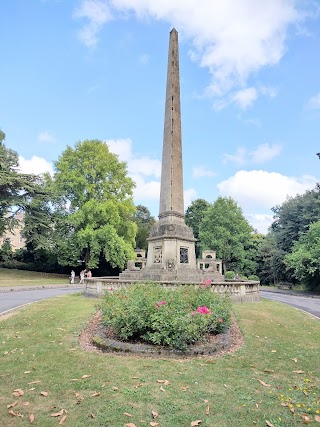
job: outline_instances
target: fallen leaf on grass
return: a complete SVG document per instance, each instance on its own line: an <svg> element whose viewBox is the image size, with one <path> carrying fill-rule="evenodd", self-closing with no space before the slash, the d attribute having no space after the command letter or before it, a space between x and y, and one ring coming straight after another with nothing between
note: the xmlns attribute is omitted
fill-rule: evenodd
<svg viewBox="0 0 320 427"><path fill-rule="evenodd" d="M75 378L73 379L71 379L70 382L75 382L80 380L76 378Z"/></svg>
<svg viewBox="0 0 320 427"><path fill-rule="evenodd" d="M295 412L295 411L294 407L290 407L290 412L294 414Z"/></svg>
<svg viewBox="0 0 320 427"><path fill-rule="evenodd" d="M30 423L33 423L35 419L35 418L34 414L30 414L29 419Z"/></svg>
<svg viewBox="0 0 320 427"><path fill-rule="evenodd" d="M301 416L304 422L304 424L306 424L312 422L312 420L310 419L308 415L304 414L301 415Z"/></svg>
<svg viewBox="0 0 320 427"><path fill-rule="evenodd" d="M7 412L9 413L8 414L12 415L10 416L21 417L22 419L23 415L17 412L16 414L15 412L11 410Z"/></svg>
<svg viewBox="0 0 320 427"><path fill-rule="evenodd" d="M156 427L160 424L156 422L155 422L151 422L149 423L151 427Z"/></svg>
<svg viewBox="0 0 320 427"><path fill-rule="evenodd" d="M51 414L51 417L58 417L64 414L64 412L68 412L64 409L61 409L59 412Z"/></svg>
<svg viewBox="0 0 320 427"><path fill-rule="evenodd" d="M29 391L34 391L35 390L34 386L33 388L30 388Z"/></svg>
<svg viewBox="0 0 320 427"><path fill-rule="evenodd" d="M154 411L151 412L153 419L155 419L159 416L158 412Z"/></svg>
<svg viewBox="0 0 320 427"><path fill-rule="evenodd" d="M266 425L269 427L274 427L274 425L270 422L267 420L266 421Z"/></svg>
<svg viewBox="0 0 320 427"><path fill-rule="evenodd" d="M309 396L309 394L305 391L302 392L307 396Z"/></svg>
<svg viewBox="0 0 320 427"><path fill-rule="evenodd" d="M67 417L67 415L64 415L61 419L59 423L59 425L65 424L64 423Z"/></svg>
<svg viewBox="0 0 320 427"><path fill-rule="evenodd" d="M302 370L295 370L291 372L299 374L301 374L305 372Z"/></svg>
<svg viewBox="0 0 320 427"><path fill-rule="evenodd" d="M258 380L260 384L266 387L271 387L271 385L264 382L265 381L259 380Z"/></svg>
<svg viewBox="0 0 320 427"><path fill-rule="evenodd" d="M15 401L14 403L7 405L8 410L9 409L15 407L18 403L18 401Z"/></svg>
<svg viewBox="0 0 320 427"><path fill-rule="evenodd" d="M160 390L164 392L165 392L165 389L161 386L160 385Z"/></svg>
<svg viewBox="0 0 320 427"><path fill-rule="evenodd" d="M25 371L24 374L28 374L32 372L30 371Z"/></svg>
<svg viewBox="0 0 320 427"><path fill-rule="evenodd" d="M210 408L209 403L206 407L206 415L209 415L210 411Z"/></svg>
<svg viewBox="0 0 320 427"><path fill-rule="evenodd" d="M80 378L85 379L91 377L91 375L88 375L86 374L84 375Z"/></svg>
<svg viewBox="0 0 320 427"><path fill-rule="evenodd" d="M27 406L31 403L27 401L28 402L24 402L23 405L23 406Z"/></svg>
<svg viewBox="0 0 320 427"><path fill-rule="evenodd" d="M272 353L276 353L278 351L276 350L271 350Z"/></svg>
<svg viewBox="0 0 320 427"><path fill-rule="evenodd" d="M274 373L274 370L270 369L266 369L268 368L264 369L264 372L273 373Z"/></svg>
<svg viewBox="0 0 320 427"><path fill-rule="evenodd" d="M298 359L296 358L292 358L290 359L296 363L298 362Z"/></svg>
<svg viewBox="0 0 320 427"><path fill-rule="evenodd" d="M92 413L90 414L91 418L95 418L95 415Z"/></svg>
<svg viewBox="0 0 320 427"><path fill-rule="evenodd" d="M196 420L192 422L191 423L191 427L197 426L201 424L202 422L202 420Z"/></svg>
<svg viewBox="0 0 320 427"><path fill-rule="evenodd" d="M224 383L224 387L227 388L231 388L229 385L225 384Z"/></svg>
<svg viewBox="0 0 320 427"><path fill-rule="evenodd" d="M127 427L138 427L133 423L129 423L124 425Z"/></svg>
<svg viewBox="0 0 320 427"><path fill-rule="evenodd" d="M141 383L139 384L138 384L134 387L137 388L138 388L144 385L145 384Z"/></svg>
<svg viewBox="0 0 320 427"><path fill-rule="evenodd" d="M94 393L89 397L96 397L100 396L100 392L96 392Z"/></svg>
<svg viewBox="0 0 320 427"><path fill-rule="evenodd" d="M127 412L124 413L122 414L128 417L132 417L133 415L129 413L125 413Z"/></svg>
<svg viewBox="0 0 320 427"><path fill-rule="evenodd" d="M47 397L48 396L48 392L44 391L41 391L40 394L41 395L45 397Z"/></svg>
<svg viewBox="0 0 320 427"><path fill-rule="evenodd" d="M285 403L283 402L282 401L281 406L285 407L289 406Z"/></svg>
<svg viewBox="0 0 320 427"><path fill-rule="evenodd" d="M22 396L24 395L24 391L21 389L15 389L13 393L11 394L14 396L19 397L17 396Z"/></svg>
<svg viewBox="0 0 320 427"><path fill-rule="evenodd" d="M319 422L320 424L320 416L315 415L315 421Z"/></svg>
<svg viewBox="0 0 320 427"><path fill-rule="evenodd" d="M157 383L161 383L167 386L168 385L170 385L170 381L166 380L157 380Z"/></svg>
<svg viewBox="0 0 320 427"><path fill-rule="evenodd" d="M111 388L115 391L117 391L119 388L115 386L114 386Z"/></svg>
<svg viewBox="0 0 320 427"><path fill-rule="evenodd" d="M39 380L34 380L36 381L29 382L28 385L37 384L42 382Z"/></svg>
<svg viewBox="0 0 320 427"><path fill-rule="evenodd" d="M190 387L191 386L187 386L185 387L181 387L181 389L183 392L187 391Z"/></svg>

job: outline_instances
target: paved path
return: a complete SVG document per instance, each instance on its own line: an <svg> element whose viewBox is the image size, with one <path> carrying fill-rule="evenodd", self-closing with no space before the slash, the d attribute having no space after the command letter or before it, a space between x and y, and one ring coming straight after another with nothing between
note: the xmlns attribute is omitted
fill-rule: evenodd
<svg viewBox="0 0 320 427"><path fill-rule="evenodd" d="M71 293L80 292L84 289L79 287L75 288L66 287L66 288L37 289L21 290L15 290L12 292L0 292L0 315L11 310L30 303L44 299Z"/></svg>
<svg viewBox="0 0 320 427"><path fill-rule="evenodd" d="M277 301L288 304L307 312L319 318L320 321L320 299L294 295L288 294L276 293L264 291L260 291L260 295L265 298Z"/></svg>

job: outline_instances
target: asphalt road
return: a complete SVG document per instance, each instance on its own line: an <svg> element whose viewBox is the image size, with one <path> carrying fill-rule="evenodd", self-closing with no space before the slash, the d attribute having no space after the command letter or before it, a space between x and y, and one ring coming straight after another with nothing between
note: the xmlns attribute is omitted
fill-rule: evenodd
<svg viewBox="0 0 320 427"><path fill-rule="evenodd" d="M264 291L260 291L260 295L265 298L281 302L295 307L311 314L319 318L320 321L320 299L318 298L305 297L286 294L268 292Z"/></svg>
<svg viewBox="0 0 320 427"><path fill-rule="evenodd" d="M82 288L56 288L54 289L43 289L27 290L7 292L0 293L0 314L30 303L44 299L48 298L82 291Z"/></svg>

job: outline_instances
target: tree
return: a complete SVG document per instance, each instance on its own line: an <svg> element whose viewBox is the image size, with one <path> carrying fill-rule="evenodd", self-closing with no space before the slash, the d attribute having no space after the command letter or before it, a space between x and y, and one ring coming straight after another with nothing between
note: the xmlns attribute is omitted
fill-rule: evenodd
<svg viewBox="0 0 320 427"><path fill-rule="evenodd" d="M235 201L231 197L227 198L219 197L206 211L203 219L200 225L199 234L201 241L201 247L204 249L216 250L218 258L222 259L223 267L225 273L228 269L239 270L243 267L245 258L245 248L248 244L253 230L243 215L242 211Z"/></svg>
<svg viewBox="0 0 320 427"><path fill-rule="evenodd" d="M137 227L132 219L135 209L132 198L134 183L127 175L126 163L119 161L117 156L109 151L108 147L102 140L87 140L76 143L74 148L69 147L64 151L55 164L55 171L54 182L58 193L62 198L65 210L68 214L64 229L65 239L59 242L59 263L63 265L76 265L78 260L83 260L90 269L98 266L100 256L102 253L106 261L110 263L112 267L118 266L123 268L128 260L134 256L133 249Z"/></svg>
<svg viewBox="0 0 320 427"><path fill-rule="evenodd" d="M318 185L315 189L308 191L303 194L288 198L282 205L272 208L275 215L274 217L274 221L271 226L276 243L278 255L282 256L281 263L281 269L283 272L283 279L290 281L295 281L295 276L292 271L286 267L285 258L292 250L295 242L298 242L300 237L306 233L312 223L320 220L320 189Z"/></svg>
<svg viewBox="0 0 320 427"><path fill-rule="evenodd" d="M293 269L294 276L305 285L307 289L315 291L320 291L320 271L319 267L320 253L320 220L310 225L309 229L305 234L300 236L299 240L294 244L292 252L285 256L285 263L287 267Z"/></svg>
<svg viewBox="0 0 320 427"><path fill-rule="evenodd" d="M265 235L257 233L251 234L247 244L245 246L245 250L246 254L243 267L242 266L241 272L246 276L255 275L259 275L260 270L262 265L261 250L263 246L265 239Z"/></svg>
<svg viewBox="0 0 320 427"><path fill-rule="evenodd" d="M201 246L201 242L199 236L200 225L203 219L206 210L210 207L210 203L203 199L197 199L192 201L190 205L187 209L185 215L185 224L192 228L194 236L197 240L195 244L197 257L200 257Z"/></svg>
<svg viewBox="0 0 320 427"><path fill-rule="evenodd" d="M136 211L133 217L134 222L137 224L136 247L140 249L147 249L148 245L147 238L149 237L151 229L154 227L156 222L154 217L150 213L149 209L142 205L136 205Z"/></svg>
<svg viewBox="0 0 320 427"><path fill-rule="evenodd" d="M0 261L4 262L12 259L13 255L12 246L10 240L8 238L4 240L0 249Z"/></svg>
<svg viewBox="0 0 320 427"><path fill-rule="evenodd" d="M271 230L266 236L259 248L261 262L258 269L257 273L262 283L267 284L271 283L276 284L280 280L285 279L285 270L283 266L283 262L284 254L282 250L278 248L275 236Z"/></svg>
<svg viewBox="0 0 320 427"><path fill-rule="evenodd" d="M6 148L3 142L5 138L5 134L0 130L0 235L2 235L6 229L12 229L16 223L15 214L19 211L24 210L34 195L40 195L44 193L41 183L41 177L36 175L19 173L19 165L18 154L13 150Z"/></svg>

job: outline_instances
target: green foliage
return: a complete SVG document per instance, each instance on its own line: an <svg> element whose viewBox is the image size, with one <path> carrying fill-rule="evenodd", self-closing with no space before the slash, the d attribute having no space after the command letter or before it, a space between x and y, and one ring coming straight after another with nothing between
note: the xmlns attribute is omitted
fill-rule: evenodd
<svg viewBox="0 0 320 427"><path fill-rule="evenodd" d="M205 211L210 207L210 203L203 199L199 199L192 201L190 205L187 209L185 215L185 224L192 228L194 236L197 240L195 244L197 257L200 257L201 247L201 240L199 239L200 225L203 219Z"/></svg>
<svg viewBox="0 0 320 427"><path fill-rule="evenodd" d="M12 259L13 255L12 248L11 244L10 239L5 239L0 249L0 261L3 262L9 261Z"/></svg>
<svg viewBox="0 0 320 427"><path fill-rule="evenodd" d="M292 252L285 257L285 262L286 266L294 271L294 276L305 285L308 290L319 291L320 289L320 272L319 268L320 252L320 221L312 224L307 232L299 238L299 241L294 244Z"/></svg>
<svg viewBox="0 0 320 427"><path fill-rule="evenodd" d="M318 185L316 188L303 194L288 198L283 204L272 209L275 215L275 219L272 225L273 234L276 241L277 254L278 274L280 280L295 281L297 276L295 271L286 264L285 258L293 249L294 244L299 241L300 236L304 235L308 230L312 223L320 220L320 189Z"/></svg>
<svg viewBox="0 0 320 427"><path fill-rule="evenodd" d="M221 332L230 322L230 304L229 300L206 289L196 289L191 286L170 290L151 283L135 285L125 290L108 292L102 304L103 320L106 325L110 326L122 340L143 340L150 343L172 347L178 349L185 349L188 344L204 339L207 334ZM207 306L212 314L203 314L196 312L197 308Z"/></svg>
<svg viewBox="0 0 320 427"><path fill-rule="evenodd" d="M253 229L244 217L242 211L235 201L231 198L227 198L219 197L206 211L203 219L200 225L199 233L201 241L201 248L216 250L218 258L222 259L224 272L233 267L234 269L241 270L245 262L246 255L245 248L249 243Z"/></svg>
<svg viewBox="0 0 320 427"><path fill-rule="evenodd" d="M225 279L230 280L230 279L234 279L234 278L236 274L234 271L230 270L226 272L224 276L225 276Z"/></svg>
<svg viewBox="0 0 320 427"><path fill-rule="evenodd" d="M41 177L36 175L19 173L19 165L18 154L13 150L6 148L3 142L5 138L5 134L0 130L0 234L1 236L6 229L12 229L16 224L15 213L26 208L34 196L44 194Z"/></svg>
<svg viewBox="0 0 320 427"><path fill-rule="evenodd" d="M136 248L143 249L147 250L148 246L147 239L150 233L156 222L154 217L152 217L148 208L142 205L136 205L136 211L133 217L133 221L137 224L136 245Z"/></svg>
<svg viewBox="0 0 320 427"><path fill-rule="evenodd" d="M260 278L256 275L250 275L248 278L248 280L256 281L260 281Z"/></svg>
<svg viewBox="0 0 320 427"><path fill-rule="evenodd" d="M134 256L133 250L137 227L132 219L135 209L132 198L134 183L127 175L126 163L119 161L117 156L109 151L108 147L103 141L95 140L88 140L76 143L75 148L69 147L64 151L55 164L56 172L54 179L54 186L64 203L64 209L67 214L61 228L64 238L58 240L59 253L58 258L60 265L76 265L78 259L84 260L87 267L94 268L98 266L101 254L112 267L118 266L123 269L128 259Z"/></svg>

